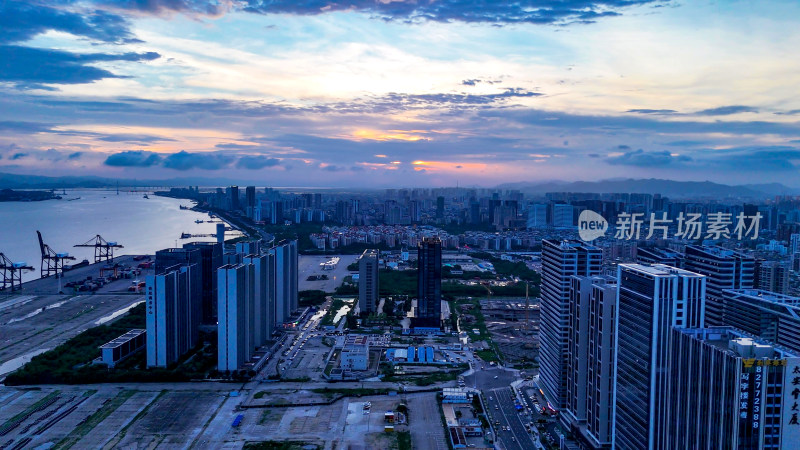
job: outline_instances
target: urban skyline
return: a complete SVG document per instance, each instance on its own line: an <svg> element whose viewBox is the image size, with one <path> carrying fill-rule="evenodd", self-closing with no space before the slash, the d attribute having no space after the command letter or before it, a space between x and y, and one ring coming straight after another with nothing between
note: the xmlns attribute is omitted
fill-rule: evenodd
<svg viewBox="0 0 800 450"><path fill-rule="evenodd" d="M683 0L0 0L0 448L320 450L663 450L684 449L795 450L800 442L800 23L800 1Z"/></svg>

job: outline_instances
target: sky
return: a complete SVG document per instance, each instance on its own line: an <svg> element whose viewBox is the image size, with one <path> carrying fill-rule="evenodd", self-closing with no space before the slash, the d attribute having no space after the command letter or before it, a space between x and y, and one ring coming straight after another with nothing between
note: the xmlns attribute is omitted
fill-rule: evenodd
<svg viewBox="0 0 800 450"><path fill-rule="evenodd" d="M588 181L615 178L660 178L740 184L777 182L800 188L800 2L715 0L301 0L0 0L0 172L48 176L89 175L121 179L224 179L278 186L380 187L397 186L493 186L507 182Z"/></svg>

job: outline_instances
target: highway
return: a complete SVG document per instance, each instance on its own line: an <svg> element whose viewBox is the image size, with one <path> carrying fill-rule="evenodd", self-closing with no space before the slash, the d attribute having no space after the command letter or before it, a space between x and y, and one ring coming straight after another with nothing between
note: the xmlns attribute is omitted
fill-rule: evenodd
<svg viewBox="0 0 800 450"><path fill-rule="evenodd" d="M529 450L537 447L531 435L527 431L523 423L523 419L527 421L527 416L519 412L515 408L515 395L510 387L492 389L484 391L487 402L487 410L495 429L496 435L496 439L502 448L509 450ZM497 421L500 425L494 425Z"/></svg>

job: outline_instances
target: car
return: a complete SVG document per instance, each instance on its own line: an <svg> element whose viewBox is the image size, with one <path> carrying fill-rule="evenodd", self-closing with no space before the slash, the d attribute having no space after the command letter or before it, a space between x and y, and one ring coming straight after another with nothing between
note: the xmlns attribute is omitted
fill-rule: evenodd
<svg viewBox="0 0 800 450"><path fill-rule="evenodd" d="M492 378L497 379L498 379L498 376L496 375Z"/></svg>

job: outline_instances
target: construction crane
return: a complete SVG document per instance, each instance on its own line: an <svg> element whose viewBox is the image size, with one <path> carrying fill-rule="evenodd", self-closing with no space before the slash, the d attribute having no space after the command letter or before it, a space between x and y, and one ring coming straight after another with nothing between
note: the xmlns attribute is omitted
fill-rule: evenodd
<svg viewBox="0 0 800 450"><path fill-rule="evenodd" d="M115 248L122 248L124 247L116 242L104 240L99 234L85 243L76 245L73 247L94 247L95 253L94 262L96 263L113 260L113 252Z"/></svg>
<svg viewBox="0 0 800 450"><path fill-rule="evenodd" d="M22 272L35 270L34 267L30 266L23 262L19 262L15 263L10 260L2 253L0 253L0 271L2 274L2 279L0 283L0 290L4 290L8 287L11 292L21 289L22 282L21 278Z"/></svg>
<svg viewBox="0 0 800 450"><path fill-rule="evenodd" d="M37 230L37 233L41 251L41 277L44 278L53 275L57 275L61 272L63 272L64 261L77 259L67 253L58 253L56 252L46 244L44 244L41 232Z"/></svg>

